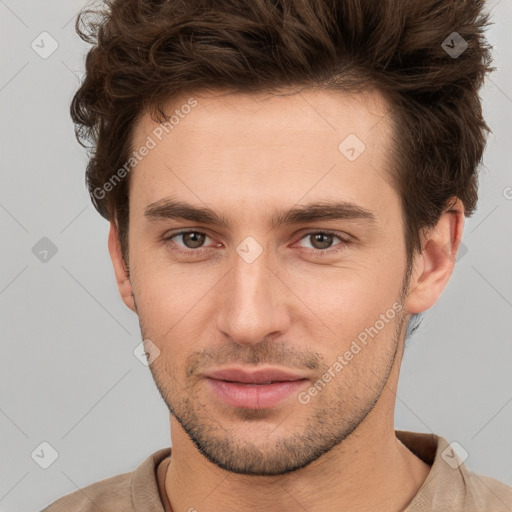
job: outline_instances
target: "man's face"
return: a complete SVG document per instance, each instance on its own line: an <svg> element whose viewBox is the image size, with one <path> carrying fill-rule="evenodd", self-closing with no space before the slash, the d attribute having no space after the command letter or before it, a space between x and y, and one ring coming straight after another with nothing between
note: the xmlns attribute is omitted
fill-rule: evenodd
<svg viewBox="0 0 512 512"><path fill-rule="evenodd" d="M405 313L401 306L406 257L400 197L391 184L389 164L385 158L391 133L386 117L387 105L379 95L351 96L325 91L280 96L231 94L194 96L197 105L184 109L188 96L171 105L182 114L167 135L147 115L137 124L134 136L134 150L146 144L149 135L156 144L135 168L130 182L129 253L130 279L143 337L161 352L150 367L158 388L169 409L203 454L212 462L227 470L249 474L280 474L303 467L339 443L360 425L381 395L402 342ZM314 204L342 205L335 215L315 218L285 215L288 210L302 210ZM219 219L173 217L172 201L212 211ZM254 374L255 370L272 370L266 374Z"/></svg>

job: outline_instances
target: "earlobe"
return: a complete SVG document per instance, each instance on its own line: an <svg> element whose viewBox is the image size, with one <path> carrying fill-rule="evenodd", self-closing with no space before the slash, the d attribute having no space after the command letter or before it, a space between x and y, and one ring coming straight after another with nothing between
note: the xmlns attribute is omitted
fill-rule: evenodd
<svg viewBox="0 0 512 512"><path fill-rule="evenodd" d="M452 207L444 212L435 226L422 237L422 252L415 255L413 269L407 298L405 302L405 309L410 314L420 313L430 308L436 303L451 277L462 237L464 224L464 209L461 201L457 200Z"/></svg>
<svg viewBox="0 0 512 512"><path fill-rule="evenodd" d="M128 269L123 257L120 244L117 226L113 220L111 220L108 242L108 247L113 266L119 292L123 301L127 307L136 313L136 309Z"/></svg>

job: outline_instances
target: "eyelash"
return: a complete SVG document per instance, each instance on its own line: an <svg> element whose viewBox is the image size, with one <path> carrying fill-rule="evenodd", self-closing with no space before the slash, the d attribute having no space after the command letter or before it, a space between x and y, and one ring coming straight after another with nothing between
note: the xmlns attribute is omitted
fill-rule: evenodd
<svg viewBox="0 0 512 512"><path fill-rule="evenodd" d="M171 240L174 238L186 234L195 233L209 237L209 235L203 231L197 230L183 230L166 236L163 240L164 244L168 244L170 243L174 246L173 249L179 253L187 255L200 255L209 249L204 247L196 249L185 249ZM347 245L350 243L347 239L342 238L339 234L328 230L319 230L306 233L299 239L299 241L309 236L317 234L331 235L339 239L342 242L333 247L322 250L322 249L306 249L311 252L316 256L322 256L326 254L332 254L342 250Z"/></svg>

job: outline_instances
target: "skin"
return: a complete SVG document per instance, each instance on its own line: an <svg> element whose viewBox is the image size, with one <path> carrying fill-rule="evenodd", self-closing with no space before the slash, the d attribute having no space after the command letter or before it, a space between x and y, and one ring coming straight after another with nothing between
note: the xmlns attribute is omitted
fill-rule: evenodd
<svg viewBox="0 0 512 512"><path fill-rule="evenodd" d="M408 287L404 288L407 263L400 199L391 179L391 166L387 156L392 130L386 115L390 107L379 93L348 95L337 92L309 90L285 95L222 93L194 94L198 104L142 159L130 176L129 261L123 261L115 222L111 222L109 248L122 300L138 314L143 337L160 350L149 369L170 412L172 455L157 468L160 490L166 511L276 511L403 510L418 491L431 469L394 437L394 406L408 318L433 306L450 278L465 221L461 201L441 216L437 225L422 235L422 251L414 256ZM218 400L206 383L203 373L225 367L259 368L278 367L308 379L300 391L307 391L366 328L373 325L396 304L403 308L305 405L295 394L274 407L259 410L231 407ZM272 226L270 219L277 211L321 201L346 201L372 212L373 218L332 219ZM207 207L225 218L229 226L179 219L146 217L147 206L171 197L198 207ZM357 160L349 161L338 149L339 144L352 132L367 146ZM137 123L133 136L134 149L142 146L157 125L146 113ZM248 235L256 240L263 252L250 264L235 250ZM185 228L206 233L204 238L180 236L168 237ZM201 255L179 253L177 248L195 250L203 248ZM173 101L172 109L187 103L188 95ZM326 230L336 232L334 237L314 238Z"/></svg>

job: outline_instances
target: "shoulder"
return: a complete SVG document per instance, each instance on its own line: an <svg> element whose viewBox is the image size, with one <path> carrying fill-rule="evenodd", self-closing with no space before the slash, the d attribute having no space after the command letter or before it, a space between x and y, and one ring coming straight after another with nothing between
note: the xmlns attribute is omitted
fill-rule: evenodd
<svg viewBox="0 0 512 512"><path fill-rule="evenodd" d="M466 502L475 508L470 510L486 511L491 510L495 512L508 512L512 510L512 488L506 484L491 477L474 473L466 468L463 468L462 473L466 489Z"/></svg>
<svg viewBox="0 0 512 512"><path fill-rule="evenodd" d="M130 490L133 476L132 472L118 475L99 481L77 490L55 501L40 512L63 512L72 510L75 512L91 512L104 509L110 512L127 512L133 510L131 494Z"/></svg>
<svg viewBox="0 0 512 512"><path fill-rule="evenodd" d="M433 434L420 433L404 431L396 431L397 437L404 443L407 448L431 467L430 471L418 492L406 509L406 512L444 512L448 510L454 510L462 512L512 512L512 488L506 484L491 477L478 474L470 470L464 462L468 455L462 457L456 452L462 448L457 442L450 443L443 437Z"/></svg>
<svg viewBox="0 0 512 512"><path fill-rule="evenodd" d="M159 493L156 471L160 462L170 456L171 448L164 448L150 455L132 472L123 473L88 485L60 498L44 508L41 512L97 512L101 510L112 512L133 512L141 510L163 510Z"/></svg>

